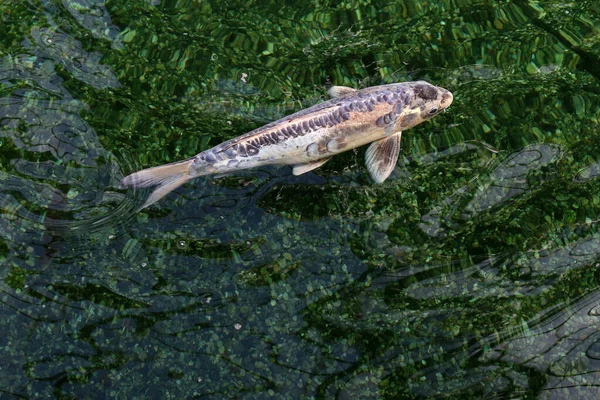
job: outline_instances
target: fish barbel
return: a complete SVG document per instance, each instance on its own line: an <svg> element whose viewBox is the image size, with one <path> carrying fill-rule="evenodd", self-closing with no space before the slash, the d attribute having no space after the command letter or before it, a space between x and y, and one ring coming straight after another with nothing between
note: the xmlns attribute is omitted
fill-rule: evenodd
<svg viewBox="0 0 600 400"><path fill-rule="evenodd" d="M423 81L417 81L374 86L358 90L347 87L335 86L329 89L331 99L285 117L213 147L185 160L142 170L122 178L121 185L139 188L157 186L140 210L151 205L170 192L193 178L206 175L231 173L239 170L274 164L293 165L293 175L299 175L320 167L334 155L371 143L366 152L366 165L370 175L377 184L383 182L393 171L398 157L402 132L427 120L445 110L454 100L450 91Z"/></svg>

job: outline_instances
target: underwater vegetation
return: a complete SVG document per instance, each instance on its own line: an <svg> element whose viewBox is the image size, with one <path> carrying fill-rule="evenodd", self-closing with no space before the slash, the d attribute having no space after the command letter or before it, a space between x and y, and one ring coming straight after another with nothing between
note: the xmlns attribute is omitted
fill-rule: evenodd
<svg viewBox="0 0 600 400"><path fill-rule="evenodd" d="M10 398L577 398L593 397L598 387L600 216L600 4L596 1L492 1L486 0L313 2L149 0L34 0L2 2L0 8L0 394ZM118 182L133 171L186 158L272 121L327 99L327 90L332 84L357 88L422 79L453 91L454 101L448 111L404 133L397 167L382 185L373 184L364 165L364 147L342 154L318 169L296 177L289 167L266 166L226 176L202 177L184 185L148 209L135 213L149 192L123 190Z"/></svg>

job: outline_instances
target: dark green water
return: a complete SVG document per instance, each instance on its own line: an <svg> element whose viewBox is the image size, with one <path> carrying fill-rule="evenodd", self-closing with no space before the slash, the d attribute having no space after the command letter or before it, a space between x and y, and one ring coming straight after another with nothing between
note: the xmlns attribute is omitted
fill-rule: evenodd
<svg viewBox="0 0 600 400"><path fill-rule="evenodd" d="M281 1L4 0L0 6L0 387L2 398L351 398L595 398L600 382L600 4L596 1L487 1L483 0L303 2ZM331 84L359 87L423 78L452 91L456 99L448 112L404 134L399 164L389 180L376 186L367 178L363 149L340 155L316 171L295 178L288 167L259 168L228 177L196 179L138 215L134 211L149 193L120 189L119 179L135 170L184 158L325 98Z"/></svg>

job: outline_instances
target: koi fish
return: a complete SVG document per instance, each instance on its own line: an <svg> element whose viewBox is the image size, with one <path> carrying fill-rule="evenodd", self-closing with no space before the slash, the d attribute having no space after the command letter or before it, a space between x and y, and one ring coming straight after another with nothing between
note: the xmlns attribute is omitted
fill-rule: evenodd
<svg viewBox="0 0 600 400"><path fill-rule="evenodd" d="M292 165L294 175L300 175L320 167L333 156L370 143L366 153L366 167L373 180L377 183L384 182L394 169L399 153L402 132L434 117L451 105L454 97L450 91L423 81L418 81L374 86L358 90L349 87L335 86L329 89L331 99L285 117L213 147L185 160L142 170L122 178L121 186L140 188L157 186L140 210L153 204L167 194L195 177L216 174L224 174L265 165Z"/></svg>

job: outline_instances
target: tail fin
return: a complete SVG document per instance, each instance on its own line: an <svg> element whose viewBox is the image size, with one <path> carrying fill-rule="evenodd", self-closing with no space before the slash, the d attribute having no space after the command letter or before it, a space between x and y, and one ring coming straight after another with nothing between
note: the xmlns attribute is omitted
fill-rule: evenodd
<svg viewBox="0 0 600 400"><path fill-rule="evenodd" d="M121 186L130 186L138 188L143 187L158 186L152 193L144 204L138 210L138 211L153 204L169 193L185 183L191 179L190 174L190 168L194 160L192 157L191 159L155 167L142 170L127 176L121 180Z"/></svg>

